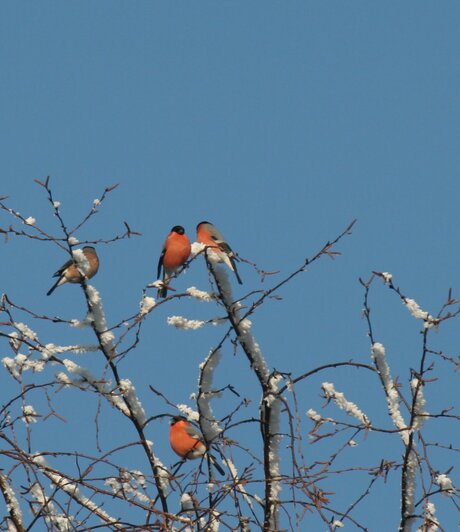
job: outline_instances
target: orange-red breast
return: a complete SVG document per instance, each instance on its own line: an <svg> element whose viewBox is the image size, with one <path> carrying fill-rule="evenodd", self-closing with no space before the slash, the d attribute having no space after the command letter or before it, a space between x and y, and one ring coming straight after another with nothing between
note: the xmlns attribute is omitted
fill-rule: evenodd
<svg viewBox="0 0 460 532"><path fill-rule="evenodd" d="M175 453L184 459L196 459L204 456L208 456L211 462L221 475L225 475L224 471L217 461L215 457L208 452L202 435L184 416L174 416L171 421L169 436L170 444Z"/></svg>
<svg viewBox="0 0 460 532"><path fill-rule="evenodd" d="M177 225L172 228L165 241L161 255L159 259L157 276L160 278L161 270L163 267L163 287L158 290L158 297L166 297L167 295L168 284L171 277L187 260L189 258L191 251L191 244L189 239L185 233L184 227Z"/></svg>
<svg viewBox="0 0 460 532"><path fill-rule="evenodd" d="M238 259L225 239L218 229L214 225L207 221L202 221L197 226L197 241L209 247L219 258L223 262L235 273L238 283L242 285L242 281L237 270L236 263Z"/></svg>
<svg viewBox="0 0 460 532"><path fill-rule="evenodd" d="M50 289L47 293L47 297L59 286L68 282L73 283L81 283L84 278L77 267L75 260L70 259L58 270L54 273L53 277L58 277L58 279L54 285ZM84 276L88 279L92 278L97 272L99 268L99 260L95 248L90 246L84 246L82 251L88 263Z"/></svg>

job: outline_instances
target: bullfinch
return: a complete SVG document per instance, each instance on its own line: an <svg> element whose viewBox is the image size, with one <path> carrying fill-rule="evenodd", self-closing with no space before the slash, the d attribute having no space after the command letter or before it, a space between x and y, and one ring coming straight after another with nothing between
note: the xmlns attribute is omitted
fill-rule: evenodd
<svg viewBox="0 0 460 532"><path fill-rule="evenodd" d="M223 262L234 272L239 284L242 284L242 281L237 270L236 263L238 259L218 229L211 223L207 221L202 221L197 226L197 241L210 248L219 258L221 262Z"/></svg>
<svg viewBox="0 0 460 532"><path fill-rule="evenodd" d="M58 287L68 282L71 283L81 283L84 278L91 279L97 272L99 268L99 260L95 248L90 246L84 246L82 251L88 263L86 271L83 271L84 277L80 272L74 259L70 259L58 270L54 273L53 277L58 277L58 279L54 285L50 289L47 293L47 297Z"/></svg>
<svg viewBox="0 0 460 532"><path fill-rule="evenodd" d="M163 268L163 287L158 290L158 297L167 297L168 284L171 276L186 262L190 255L191 251L191 244L189 239L185 233L184 227L176 225L171 230L164 243L161 255L159 259L157 275L159 279Z"/></svg>
<svg viewBox="0 0 460 532"><path fill-rule="evenodd" d="M171 421L169 436L170 445L174 452L183 459L196 459L206 455L220 474L224 476L225 472L218 463L215 457L208 452L202 435L184 416L174 416Z"/></svg>

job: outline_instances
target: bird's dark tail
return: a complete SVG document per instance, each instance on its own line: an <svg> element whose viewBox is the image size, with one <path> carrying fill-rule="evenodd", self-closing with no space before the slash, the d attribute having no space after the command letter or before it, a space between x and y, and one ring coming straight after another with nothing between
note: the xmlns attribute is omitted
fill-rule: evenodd
<svg viewBox="0 0 460 532"><path fill-rule="evenodd" d="M234 257L230 257L231 262L233 267L233 271L234 271L236 277L239 284L242 285L243 283L237 269L236 262Z"/></svg>
<svg viewBox="0 0 460 532"><path fill-rule="evenodd" d="M164 285L158 290L157 295L158 298L166 298L167 296L167 285L165 282Z"/></svg>
<svg viewBox="0 0 460 532"><path fill-rule="evenodd" d="M225 476L225 472L218 462L214 456L208 453L209 458L213 466L214 466L221 476Z"/></svg>
<svg viewBox="0 0 460 532"><path fill-rule="evenodd" d="M49 290L46 295L49 296L51 295L58 286L61 280L61 278L59 278L56 282Z"/></svg>

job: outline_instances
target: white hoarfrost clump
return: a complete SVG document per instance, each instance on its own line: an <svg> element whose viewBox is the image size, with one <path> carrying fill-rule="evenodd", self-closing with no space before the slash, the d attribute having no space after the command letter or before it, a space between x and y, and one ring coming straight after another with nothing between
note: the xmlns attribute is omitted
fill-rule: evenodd
<svg viewBox="0 0 460 532"><path fill-rule="evenodd" d="M104 483L109 486L114 494L123 494L123 496L132 496L132 498L147 503L151 503L151 500L144 492L146 485L145 475L138 471L134 471L122 470L119 477L110 477Z"/></svg>
<svg viewBox="0 0 460 532"><path fill-rule="evenodd" d="M323 423L335 423L335 419L328 417L323 417L319 414L313 409L309 409L306 413L306 416L310 419L315 423L315 429L320 425Z"/></svg>
<svg viewBox="0 0 460 532"><path fill-rule="evenodd" d="M22 421L27 424L36 423L37 421L38 414L37 413L32 405L24 405L22 409L23 414Z"/></svg>
<svg viewBox="0 0 460 532"><path fill-rule="evenodd" d="M35 360L29 360L27 356L22 354L17 354L14 358L4 357L2 360L3 365L16 380L20 380L22 373L30 369L36 373L43 371L45 364L44 360L33 361Z"/></svg>
<svg viewBox="0 0 460 532"><path fill-rule="evenodd" d="M18 381L21 377L20 368L16 363L14 359L9 357L5 357L2 359L2 363L12 376L14 378Z"/></svg>
<svg viewBox="0 0 460 532"><path fill-rule="evenodd" d="M411 381L411 387L415 395L414 414L413 424L412 426L413 430L420 430L424 423L426 419L428 412L424 410L426 402L424 395L424 386L423 382L417 378L413 378Z"/></svg>
<svg viewBox="0 0 460 532"><path fill-rule="evenodd" d="M36 333L26 325L24 323L18 322L14 322L13 325L18 331L22 334L23 338L36 342L38 342L38 337L37 333Z"/></svg>
<svg viewBox="0 0 460 532"><path fill-rule="evenodd" d="M346 413L356 418L362 423L367 426L371 425L370 421L366 415L358 408L356 404L347 400L342 392L337 392L335 389L333 384L326 382L322 384L322 388L324 392L326 397L333 400L339 408L343 409Z"/></svg>
<svg viewBox="0 0 460 532"><path fill-rule="evenodd" d="M197 289L196 287L191 287L186 290L187 294L201 301L208 302L212 302L215 298L215 294L211 293Z"/></svg>
<svg viewBox="0 0 460 532"><path fill-rule="evenodd" d="M241 320L238 326L239 337L241 342L245 344L246 349L248 349L251 354L254 368L261 377L265 380L268 378L269 371L259 345L255 340L251 331L252 323L248 318Z"/></svg>
<svg viewBox="0 0 460 532"><path fill-rule="evenodd" d="M196 330L202 328L206 323L206 321L200 320L190 320L180 316L172 316L167 318L167 323L180 329L189 330Z"/></svg>
<svg viewBox="0 0 460 532"><path fill-rule="evenodd" d="M159 459L155 457L155 464L157 472L159 482L162 490L164 494L167 494L170 484L170 480L171 476L169 471Z"/></svg>
<svg viewBox="0 0 460 532"><path fill-rule="evenodd" d="M204 244L197 242L193 242L191 245L191 255L192 259L194 257L204 250L206 246Z"/></svg>
<svg viewBox="0 0 460 532"><path fill-rule="evenodd" d="M88 327L91 325L92 321L91 315L89 315L83 320L74 319L70 320L70 324L72 327L79 328L83 328Z"/></svg>
<svg viewBox="0 0 460 532"><path fill-rule="evenodd" d="M403 303L407 308L411 314L414 318L424 320L424 327L428 329L433 327L436 323L436 320L427 312L422 310L416 301L412 299L407 298L403 298Z"/></svg>
<svg viewBox="0 0 460 532"><path fill-rule="evenodd" d="M80 345L62 346L58 346L52 343L48 343L40 350L42 354L43 359L49 360L52 356L68 352L73 352L79 354L90 352L95 352L99 350L99 345Z"/></svg>
<svg viewBox="0 0 460 532"><path fill-rule="evenodd" d="M436 509L434 504L430 501L426 501L424 508L423 516L424 520L423 527L418 528L416 532L436 532L439 528L439 524L440 524L435 515Z"/></svg>
<svg viewBox="0 0 460 532"><path fill-rule="evenodd" d="M148 284L147 287L150 288L161 288L165 285L164 284L163 280L158 280Z"/></svg>
<svg viewBox="0 0 460 532"><path fill-rule="evenodd" d="M124 379L120 381L120 390L123 396L130 407L133 416L138 422L142 426L144 425L146 420L145 413L144 409L141 403L136 394L135 388L132 383L129 379Z"/></svg>
<svg viewBox="0 0 460 532"><path fill-rule="evenodd" d="M180 500L181 510L182 512L190 511L194 510L194 506L192 496L188 493L184 492L181 496Z"/></svg>
<svg viewBox="0 0 460 532"><path fill-rule="evenodd" d="M15 493L11 487L8 480L7 476L0 473L0 482L7 509L11 515L14 515L19 524L23 524L23 518L21 509ZM16 527L12 527L12 532L16 532Z"/></svg>
<svg viewBox="0 0 460 532"><path fill-rule="evenodd" d="M278 519L280 495L282 488L282 484L280 480L280 444L281 440L280 429L280 415L283 404L280 398L277 397L270 401L270 406L263 406L263 408L270 408L269 424L268 428L269 448L269 471L271 479L271 488L268 503L273 509L269 523L271 529L275 529Z"/></svg>
<svg viewBox="0 0 460 532"><path fill-rule="evenodd" d="M323 420L322 416L317 413L314 409L309 409L306 413L307 417L308 417L314 421L314 422L319 423Z"/></svg>
<svg viewBox="0 0 460 532"><path fill-rule="evenodd" d="M107 331L107 324L99 292L92 286L88 284L87 289L91 311L91 317L93 321L97 332L99 333L102 345L109 351L113 348L114 335L112 331Z"/></svg>
<svg viewBox="0 0 460 532"><path fill-rule="evenodd" d="M140 303L140 308L139 315L142 316L146 315L156 304L155 298L144 296Z"/></svg>
<svg viewBox="0 0 460 532"><path fill-rule="evenodd" d="M416 478L418 467L418 459L416 451L412 448L411 448L408 454L407 464L406 481L406 487L404 495L406 506L406 511L408 516L413 516L415 513L415 502ZM412 530L412 523L416 521L414 517L409 517L407 524L407 530Z"/></svg>
<svg viewBox="0 0 460 532"><path fill-rule="evenodd" d="M280 433L280 417L283 404L278 393L278 386L281 381L279 374L275 373L268 380L268 388L272 391L264 399L263 409L270 410L268 429L269 447L269 468L270 476L272 480L271 485L271 491L268 502L276 508L272 515L271 527L275 528L277 519L279 498L282 487L280 480L280 444L282 437ZM262 415L265 417L265 411Z"/></svg>
<svg viewBox="0 0 460 532"><path fill-rule="evenodd" d="M391 282L392 278L392 274L387 272L381 272L381 275L385 283L388 284Z"/></svg>
<svg viewBox="0 0 460 532"><path fill-rule="evenodd" d="M276 373L276 374L271 375L269 382L269 387L272 392L277 392L279 388L279 386L282 382L283 381L283 377L280 373Z"/></svg>
<svg viewBox="0 0 460 532"><path fill-rule="evenodd" d="M19 333L15 331L9 334L9 341L10 345L15 352L17 352L20 348L22 344L22 341L19 337Z"/></svg>
<svg viewBox="0 0 460 532"><path fill-rule="evenodd" d="M58 382L65 386L69 386L73 384L73 382L66 373L62 372L59 372L55 375Z"/></svg>
<svg viewBox="0 0 460 532"><path fill-rule="evenodd" d="M213 383L214 371L218 366L221 359L221 354L220 350L212 350L204 362L200 366L201 373L200 380L200 393L198 397L198 403L201 414L201 427L206 440L211 442L221 433L221 429L214 415L211 404L211 400L216 397L220 397L221 394L213 391Z"/></svg>
<svg viewBox="0 0 460 532"><path fill-rule="evenodd" d="M386 361L385 350L384 346L381 343L375 342L372 347L372 357L377 367L386 393L388 408L394 424L401 432L400 433L402 439L405 445L407 445L409 441L409 435L408 430L402 430L408 427L404 420L400 411L400 403L398 393L390 374L390 370Z"/></svg>
<svg viewBox="0 0 460 532"><path fill-rule="evenodd" d="M82 249L76 249L72 251L73 258L79 271L86 275L90 268L90 264L84 253Z"/></svg>
<svg viewBox="0 0 460 532"><path fill-rule="evenodd" d="M199 419L199 413L187 405L183 404L177 404L176 406L180 413L185 416L188 420L193 421L198 421Z"/></svg>
<svg viewBox="0 0 460 532"><path fill-rule="evenodd" d="M445 474L438 474L435 479L435 483L439 485L439 486L443 492L444 495L451 496L455 494L456 490L455 486L453 484L452 480Z"/></svg>

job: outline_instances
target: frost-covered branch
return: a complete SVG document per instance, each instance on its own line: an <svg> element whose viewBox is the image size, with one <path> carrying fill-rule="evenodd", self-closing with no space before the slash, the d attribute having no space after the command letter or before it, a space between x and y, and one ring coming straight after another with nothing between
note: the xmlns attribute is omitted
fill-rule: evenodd
<svg viewBox="0 0 460 532"><path fill-rule="evenodd" d="M15 532L25 532L25 529L23 525L23 518L21 509L19 503L6 475L0 472L0 491L2 492L11 521L15 528Z"/></svg>
<svg viewBox="0 0 460 532"><path fill-rule="evenodd" d="M97 290L85 282L82 283L87 303L88 313L91 317L92 326L99 343L101 350L105 357L118 388L121 390L124 403L129 412L129 416L140 438L141 443L149 462L158 491L159 498L162 506L163 512L167 515L168 509L166 497L167 496L168 484L167 480L168 474L167 470L158 458L153 453L150 442L146 437L144 432L145 418L145 411L136 395L133 387L130 382L121 378L115 360L117 355L114 340L115 340L113 332L108 330L105 314L100 296Z"/></svg>

